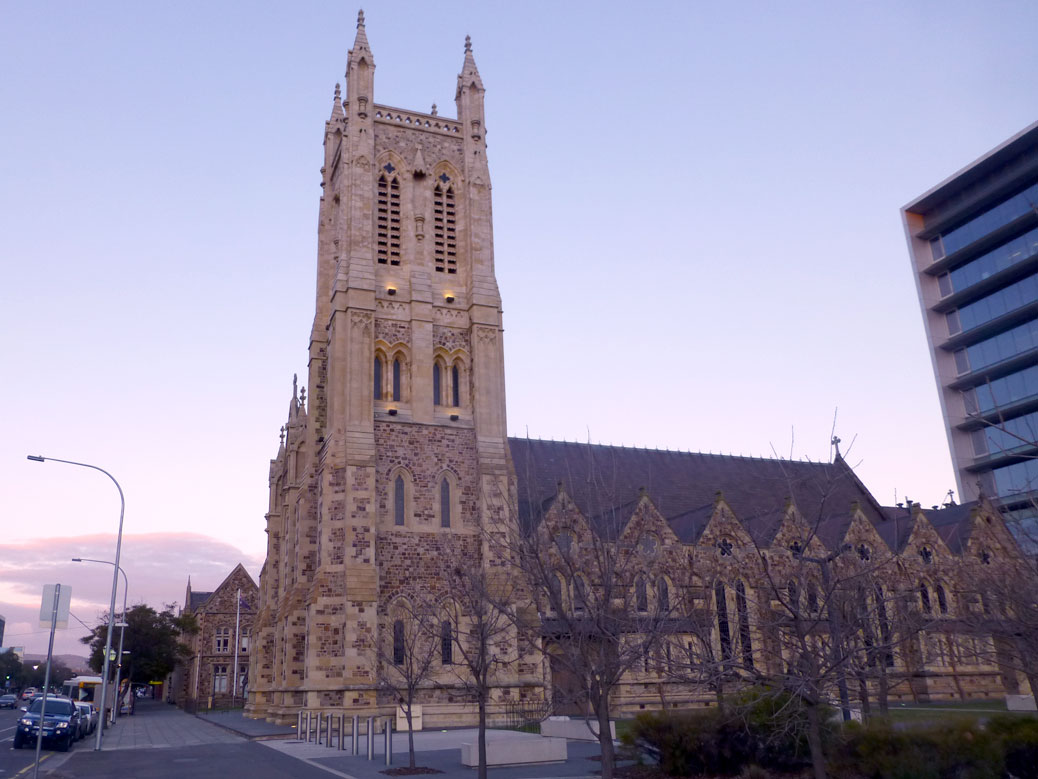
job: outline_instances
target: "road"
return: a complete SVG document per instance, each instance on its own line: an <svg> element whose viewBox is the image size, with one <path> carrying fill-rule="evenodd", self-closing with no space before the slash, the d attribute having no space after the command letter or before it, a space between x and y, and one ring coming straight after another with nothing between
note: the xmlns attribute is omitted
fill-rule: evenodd
<svg viewBox="0 0 1038 779"><path fill-rule="evenodd" d="M41 755L40 776L55 779L181 779L189 776L193 779L233 779L237 777L252 779L328 779L334 775L257 743L251 742L164 704L145 704L132 719L123 719L107 734L103 752L94 752L92 735L76 743L67 754L44 748ZM27 779L32 776L35 749L13 750L13 737L20 710L0 710L0 779Z"/></svg>
<svg viewBox="0 0 1038 779"><path fill-rule="evenodd" d="M21 714L20 709L0 709L0 779L10 779L17 777L31 776L35 755L35 748L13 749L13 738L17 721ZM67 755L44 747L41 756L41 776L51 762L64 760ZM75 743L71 751L91 749L93 743L86 739Z"/></svg>

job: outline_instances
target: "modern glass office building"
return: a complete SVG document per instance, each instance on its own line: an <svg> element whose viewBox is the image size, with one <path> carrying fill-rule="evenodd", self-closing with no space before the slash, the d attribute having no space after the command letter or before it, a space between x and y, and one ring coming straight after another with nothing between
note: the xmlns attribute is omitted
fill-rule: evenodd
<svg viewBox="0 0 1038 779"><path fill-rule="evenodd" d="M902 213L957 479L960 502L976 499L979 493L999 498L1007 512L1020 518L1036 516L1038 504L1038 121L904 207Z"/></svg>

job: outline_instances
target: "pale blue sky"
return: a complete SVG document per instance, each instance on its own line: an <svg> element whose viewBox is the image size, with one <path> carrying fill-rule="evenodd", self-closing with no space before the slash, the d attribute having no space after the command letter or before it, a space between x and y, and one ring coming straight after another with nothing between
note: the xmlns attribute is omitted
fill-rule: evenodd
<svg viewBox="0 0 1038 779"><path fill-rule="evenodd" d="M878 499L938 503L954 483L898 208L1037 118L1038 58L1033 42L1038 6L1034 2L509 3L505 2L368 2L367 29L376 64L375 102L454 116L453 94L467 33L487 89L488 153L493 181L497 271L504 300L509 429L514 434L710 451L828 458L832 415L861 477ZM60 578L74 588L73 609L90 622L106 601L106 571L54 566L81 535L115 531L115 490L99 474L24 460L29 452L98 463L114 473L126 489L130 600L180 600L189 572L200 590L218 585L217 570L198 537L169 536L173 572L160 576L162 546L134 534L193 533L220 539L228 573L241 555L255 575L264 550L267 469L289 401L293 371L306 383L307 342L312 318L322 130L355 33L356 8L330 2L270 3L7 2L0 20L0 232L2 399L11 419L1 439L0 612L9 615L8 644L44 645L46 636L23 619L38 604L40 583Z"/></svg>

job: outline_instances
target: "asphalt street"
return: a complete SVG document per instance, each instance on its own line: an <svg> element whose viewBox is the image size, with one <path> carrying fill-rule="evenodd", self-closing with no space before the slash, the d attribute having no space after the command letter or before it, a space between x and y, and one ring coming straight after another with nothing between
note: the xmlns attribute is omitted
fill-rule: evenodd
<svg viewBox="0 0 1038 779"><path fill-rule="evenodd" d="M17 777L31 776L35 755L35 747L13 750L13 739L17 721L21 715L20 709L0 709L0 779L9 779ZM54 751L45 747L41 754L41 776L51 763L63 761L67 754ZM91 749L93 744L88 738L75 743L70 752Z"/></svg>
<svg viewBox="0 0 1038 779"><path fill-rule="evenodd" d="M240 777L250 779L330 779L333 774L302 761L267 748L262 744L243 740L236 743L223 743L154 749L145 748L84 753L75 755L49 775L51 779L183 779L232 779Z"/></svg>

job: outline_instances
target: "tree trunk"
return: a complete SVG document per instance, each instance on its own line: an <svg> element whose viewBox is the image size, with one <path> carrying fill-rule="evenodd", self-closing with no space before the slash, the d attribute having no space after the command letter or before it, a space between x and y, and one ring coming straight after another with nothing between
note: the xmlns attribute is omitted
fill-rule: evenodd
<svg viewBox="0 0 1038 779"><path fill-rule="evenodd" d="M886 655L885 654L878 660L882 664L879 669L879 688L876 692L876 699L879 704L879 714L885 717L891 713L890 698L890 680L886 678Z"/></svg>
<svg viewBox="0 0 1038 779"><path fill-rule="evenodd" d="M409 768L415 768L416 766L415 758L412 716L412 703L409 699L406 711L406 715L408 730L409 764Z"/></svg>
<svg viewBox="0 0 1038 779"><path fill-rule="evenodd" d="M478 779L487 779L486 731L486 694L485 689L479 691L478 710Z"/></svg>
<svg viewBox="0 0 1038 779"><path fill-rule="evenodd" d="M858 674L859 690L859 696L861 704L862 718L863 722L867 722L871 716L871 707L867 676L863 673Z"/></svg>
<svg viewBox="0 0 1038 779"><path fill-rule="evenodd" d="M809 702L806 707L808 722L808 739L811 755L814 779L827 779L826 762L822 747L821 728L818 705Z"/></svg>
<svg viewBox="0 0 1038 779"><path fill-rule="evenodd" d="M595 697L595 711L599 728L598 735L601 752L601 779L613 779L615 764L615 756L610 724L608 698L608 692L598 691Z"/></svg>

